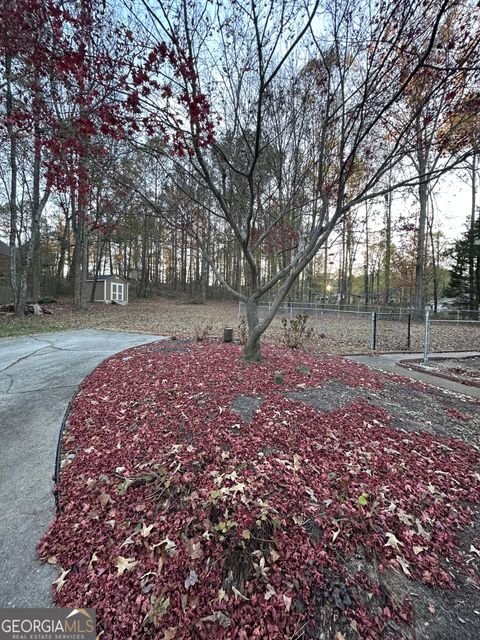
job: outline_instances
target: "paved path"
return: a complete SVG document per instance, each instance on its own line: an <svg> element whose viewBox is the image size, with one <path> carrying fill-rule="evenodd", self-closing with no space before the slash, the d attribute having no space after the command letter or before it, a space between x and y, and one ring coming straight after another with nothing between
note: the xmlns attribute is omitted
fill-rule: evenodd
<svg viewBox="0 0 480 640"><path fill-rule="evenodd" d="M347 356L347 359L364 364L370 367L393 373L404 375L411 378L425 382L437 387L457 393L474 397L480 399L480 388L458 383L441 377L405 368L398 365L398 361L417 360L423 357L423 353L399 353L393 354L380 354L373 356ZM441 354L442 358L456 357L479 356L480 352L473 352L463 353L451 352Z"/></svg>
<svg viewBox="0 0 480 640"><path fill-rule="evenodd" d="M35 549L38 541L54 515L54 502L52 492L52 478L58 434L66 407L78 385L91 370L107 357L130 347L161 339L157 336L118 332L84 330L0 340L0 607L34 607L51 606L50 587L57 574L53 567L41 564L36 558Z"/></svg>

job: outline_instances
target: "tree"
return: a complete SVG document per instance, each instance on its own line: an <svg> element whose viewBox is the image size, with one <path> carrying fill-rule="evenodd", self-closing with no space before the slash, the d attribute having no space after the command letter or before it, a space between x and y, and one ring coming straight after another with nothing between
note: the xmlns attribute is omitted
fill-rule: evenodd
<svg viewBox="0 0 480 640"><path fill-rule="evenodd" d="M26 296L26 284L30 278L32 297L39 298L39 254L41 217L51 192L68 193L69 223L75 237L73 260L74 303L78 307L84 306L88 259L88 212L92 197L92 158L101 156L109 140L124 137L131 122L128 103L122 113L122 101L117 99L125 74L136 47L127 31L117 24L113 8L98 0L63 1L51 0L7 0L2 6L0 17L0 50L3 66L3 78L0 82L0 133L9 144L8 198L10 213L11 282L16 313L23 314ZM19 198L22 187L28 194L29 225L19 226ZM21 166L21 152L30 148L31 158ZM26 255L23 268L19 269L18 256ZM17 250L23 244L23 253Z"/></svg>
<svg viewBox="0 0 480 640"><path fill-rule="evenodd" d="M0 136L8 140L9 152L9 177L8 196L10 215L9 243L10 247L10 278L16 315L23 315L27 291L27 274L32 273L33 296L38 296L39 268L40 218L50 194L50 185L47 179L43 194L41 190L42 177L41 171L44 142L41 134L50 124L50 114L45 102L45 82L52 70L50 54L54 45L52 34L48 27L51 16L50 5L36 0L9 0L4 3L0 17L0 53L3 65L4 82L0 84L0 91L2 108L0 120ZM18 260L21 256L18 250L19 242L22 236L22 230L19 226L18 194L19 190L19 166L21 149L30 145L32 157L28 170L31 174L30 205L30 234L23 267Z"/></svg>
<svg viewBox="0 0 480 640"><path fill-rule="evenodd" d="M159 110L152 96L151 75L138 82L138 108L157 120L176 156L161 159L179 189L203 210L203 215L228 227L241 253L245 269L245 286L241 291L221 275L192 223L191 208L184 211L184 225L198 243L218 280L246 306L249 335L244 354L248 360L260 359L260 338L303 270L309 265L336 225L358 204L392 191L400 185L425 184L429 177L447 169L424 166L393 184L385 177L415 147L419 118L431 102L460 71L468 80L467 64L478 35L466 31L447 67L436 69L432 92L420 92L411 116L394 128L386 126L395 118L419 80L437 61L436 53L444 26L455 10L458 24L458 4L451 1L414 3L395 2L387 7L338 0L321 7L319 0L306 6L293 0L212 5L197 3L194 7L184 0L168 4L158 1L156 12L145 2L157 40L151 41L151 52L167 47L164 57L172 65L171 83L160 90L170 108ZM268 243L279 259L276 274L267 274L264 266ZM260 319L259 302L274 293L270 310ZM190 185L201 185L209 194L212 202L197 198ZM145 202L168 221L168 215L144 195ZM465 20L472 3L463 3L460 23Z"/></svg>
<svg viewBox="0 0 480 640"><path fill-rule="evenodd" d="M458 299L462 303L469 306L469 308L478 310L480 305L480 220L477 220L472 227L470 223L467 230L455 244L451 253L454 260L450 273L450 282L447 290L447 294ZM471 269L473 263L473 288Z"/></svg>

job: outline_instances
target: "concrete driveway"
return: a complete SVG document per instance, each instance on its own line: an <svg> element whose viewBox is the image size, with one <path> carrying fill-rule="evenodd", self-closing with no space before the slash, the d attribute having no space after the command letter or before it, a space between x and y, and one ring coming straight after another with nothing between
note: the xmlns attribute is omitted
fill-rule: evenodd
<svg viewBox="0 0 480 640"><path fill-rule="evenodd" d="M0 340L0 607L51 607L51 582L56 579L57 573L53 567L41 564L36 557L36 544L54 516L54 501L52 493L52 479L58 434L66 407L80 382L105 358L130 347L163 339L159 336L107 331L84 330Z"/></svg>

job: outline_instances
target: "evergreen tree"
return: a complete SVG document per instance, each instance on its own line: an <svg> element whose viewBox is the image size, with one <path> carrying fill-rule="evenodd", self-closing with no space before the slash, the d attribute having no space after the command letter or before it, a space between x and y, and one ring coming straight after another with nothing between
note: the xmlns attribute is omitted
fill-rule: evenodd
<svg viewBox="0 0 480 640"><path fill-rule="evenodd" d="M452 251L452 256L454 259L454 263L450 272L450 282L446 292L448 296L457 298L460 303L467 305L471 309L478 309L480 301L480 220L477 220L472 228L466 231L456 243ZM469 275L469 265L473 263L473 282Z"/></svg>

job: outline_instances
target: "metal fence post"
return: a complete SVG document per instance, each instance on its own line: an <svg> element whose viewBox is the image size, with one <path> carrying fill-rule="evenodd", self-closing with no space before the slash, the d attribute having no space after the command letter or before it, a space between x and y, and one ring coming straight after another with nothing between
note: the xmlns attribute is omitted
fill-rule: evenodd
<svg viewBox="0 0 480 640"><path fill-rule="evenodd" d="M429 316L430 314L429 310L426 310L425 313L424 339L424 357L423 362L426 367L429 362L430 338L430 320Z"/></svg>
<svg viewBox="0 0 480 640"><path fill-rule="evenodd" d="M407 350L410 350L411 348L411 313L409 313L408 315L408 319L407 338Z"/></svg>
<svg viewBox="0 0 480 640"><path fill-rule="evenodd" d="M374 351L376 350L376 332L377 318L377 314L376 312L372 312L371 321L371 350Z"/></svg>

